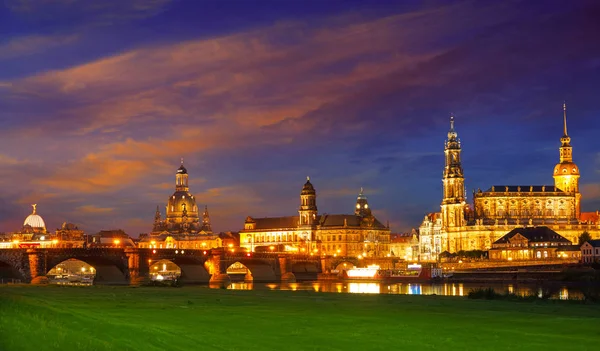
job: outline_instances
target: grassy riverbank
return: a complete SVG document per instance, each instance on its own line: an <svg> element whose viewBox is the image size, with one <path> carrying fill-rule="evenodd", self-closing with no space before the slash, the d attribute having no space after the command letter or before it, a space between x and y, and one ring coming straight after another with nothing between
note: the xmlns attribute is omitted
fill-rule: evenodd
<svg viewBox="0 0 600 351"><path fill-rule="evenodd" d="M600 339L600 306L558 301L520 302L469 300L465 298L428 296L329 294L306 291L252 291L214 290L197 287L171 288L18 286L2 286L0 290L0 350L206 350L413 350L434 349L453 350L536 349L577 350L596 349Z"/></svg>

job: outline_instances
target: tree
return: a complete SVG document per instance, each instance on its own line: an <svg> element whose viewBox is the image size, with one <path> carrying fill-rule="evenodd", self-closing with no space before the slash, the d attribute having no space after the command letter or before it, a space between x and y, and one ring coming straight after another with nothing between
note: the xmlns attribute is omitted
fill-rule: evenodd
<svg viewBox="0 0 600 351"><path fill-rule="evenodd" d="M580 246L587 241L592 240L591 235L586 231L584 231L578 238L578 245L580 245Z"/></svg>

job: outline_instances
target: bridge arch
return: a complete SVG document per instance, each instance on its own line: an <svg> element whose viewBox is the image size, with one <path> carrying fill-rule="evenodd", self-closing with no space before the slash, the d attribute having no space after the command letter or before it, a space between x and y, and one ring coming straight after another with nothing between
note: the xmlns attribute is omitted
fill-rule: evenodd
<svg viewBox="0 0 600 351"><path fill-rule="evenodd" d="M233 274L229 274L230 267L238 267L238 269L242 266L246 268L248 271L244 278L245 281L262 282L273 282L278 281L278 278L272 263L264 260L250 257L246 258L242 258L235 260L231 260L226 263L226 270L227 274L231 276Z"/></svg>
<svg viewBox="0 0 600 351"><path fill-rule="evenodd" d="M45 274L46 276L58 273L58 268L68 262L80 261L87 265L85 270L90 271L89 267L93 268L93 277L90 283L97 284L116 285L129 284L129 274L126 263L122 260L116 261L110 257L99 255L70 255L68 256L50 256L45 258Z"/></svg>
<svg viewBox="0 0 600 351"><path fill-rule="evenodd" d="M344 269L344 264L346 264L347 269L360 266L360 264L358 258L350 257L336 257L338 258L333 258L328 261L326 261L326 265L323 268L328 271Z"/></svg>
<svg viewBox="0 0 600 351"><path fill-rule="evenodd" d="M342 261L344 262L339 262L333 269L339 272L340 272L355 268L356 266L355 264L349 261Z"/></svg>
<svg viewBox="0 0 600 351"><path fill-rule="evenodd" d="M176 256L174 257L158 259L154 262L151 262L149 274L152 275L156 263L160 264L158 271L163 268L163 265L166 265L167 270L177 272L177 268L179 270L179 274L177 278L181 283L188 284L200 284L209 283L211 275L205 266L205 261L201 259L191 256Z"/></svg>
<svg viewBox="0 0 600 351"><path fill-rule="evenodd" d="M151 263L149 269L150 280L156 281L171 280L175 280L180 278L182 272L180 267L171 261L166 259L162 259Z"/></svg>
<svg viewBox="0 0 600 351"><path fill-rule="evenodd" d="M226 269L226 274L230 277L230 281L234 282L245 281L253 281L253 277L251 272L249 268L242 263L237 261L228 266Z"/></svg>
<svg viewBox="0 0 600 351"><path fill-rule="evenodd" d="M72 258L73 259L68 259L59 263L48 271L46 275L50 283L61 284L79 284L92 285L96 274L96 268L80 260Z"/></svg>
<svg viewBox="0 0 600 351"><path fill-rule="evenodd" d="M11 264L8 262L3 261L5 260L0 260L0 283L6 283L16 281L25 281L25 278L22 273Z"/></svg>

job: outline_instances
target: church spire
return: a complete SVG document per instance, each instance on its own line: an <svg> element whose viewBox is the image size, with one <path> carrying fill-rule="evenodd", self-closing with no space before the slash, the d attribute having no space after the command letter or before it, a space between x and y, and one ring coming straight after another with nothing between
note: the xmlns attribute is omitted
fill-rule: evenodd
<svg viewBox="0 0 600 351"><path fill-rule="evenodd" d="M564 136L568 136L567 129L566 106L566 102L564 102L563 105L563 113L564 131Z"/></svg>
<svg viewBox="0 0 600 351"><path fill-rule="evenodd" d="M155 215L155 223L157 223L161 221L161 214L159 208L159 207L157 204Z"/></svg>
<svg viewBox="0 0 600 351"><path fill-rule="evenodd" d="M205 207L203 214L203 227L202 229L207 232L212 232L209 214L208 209L206 204Z"/></svg>
<svg viewBox="0 0 600 351"><path fill-rule="evenodd" d="M457 134L454 127L454 115L452 112L450 115L450 128L448 132L448 142L457 140Z"/></svg>
<svg viewBox="0 0 600 351"><path fill-rule="evenodd" d="M567 130L566 107L566 103L563 103L563 135L560 140L561 141L560 154L560 163L568 162L572 162L572 148L570 144L571 139L568 135Z"/></svg>

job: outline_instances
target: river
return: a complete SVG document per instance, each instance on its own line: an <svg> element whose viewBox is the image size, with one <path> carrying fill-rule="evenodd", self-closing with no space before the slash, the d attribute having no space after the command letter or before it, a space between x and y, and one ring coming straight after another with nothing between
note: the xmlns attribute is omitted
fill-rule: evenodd
<svg viewBox="0 0 600 351"><path fill-rule="evenodd" d="M431 295L454 296L466 296L471 290L479 288L492 288L498 293L510 292L522 296L526 296L534 294L541 297L548 293L552 299L571 300L583 299L584 295L578 288L559 284L542 285L530 284L458 283L395 283L391 284L372 282L346 282L324 281L309 281L294 283L257 283L233 282L226 288L236 290L277 290L308 291L338 293L386 294ZM214 289L219 286L209 286Z"/></svg>

